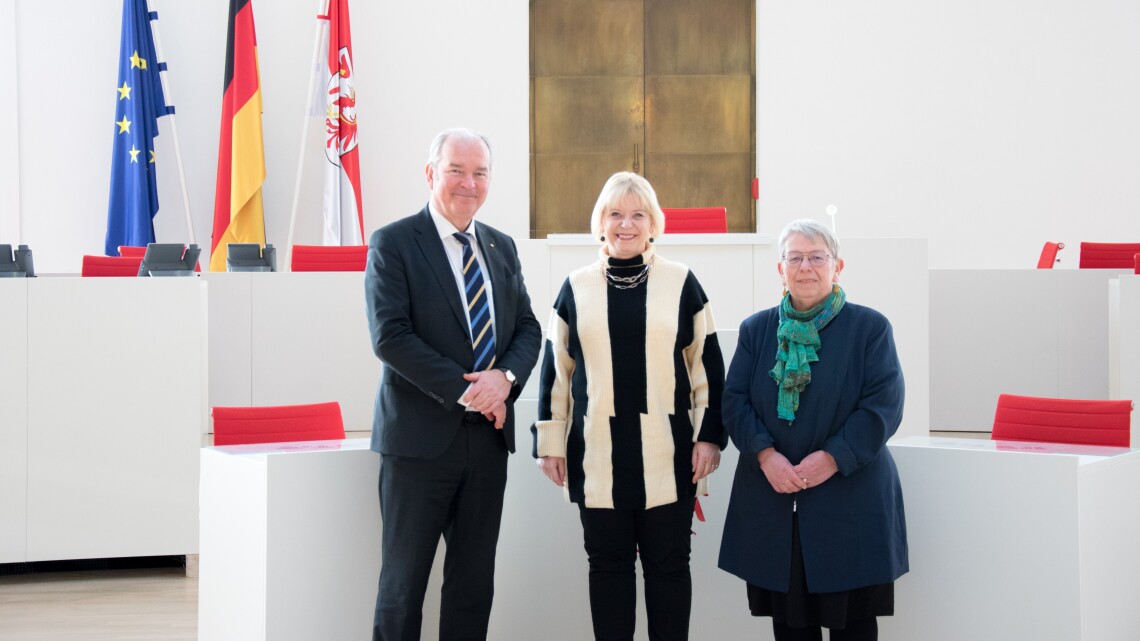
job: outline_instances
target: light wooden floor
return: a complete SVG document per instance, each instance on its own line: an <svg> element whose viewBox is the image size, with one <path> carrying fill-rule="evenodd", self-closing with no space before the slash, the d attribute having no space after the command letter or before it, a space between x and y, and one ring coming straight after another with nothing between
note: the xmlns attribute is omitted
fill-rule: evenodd
<svg viewBox="0 0 1140 641"><path fill-rule="evenodd" d="M115 570L63 573L47 573L0 577L0 641L196 641L198 580L186 577L182 569L165 568L144 570Z"/></svg>

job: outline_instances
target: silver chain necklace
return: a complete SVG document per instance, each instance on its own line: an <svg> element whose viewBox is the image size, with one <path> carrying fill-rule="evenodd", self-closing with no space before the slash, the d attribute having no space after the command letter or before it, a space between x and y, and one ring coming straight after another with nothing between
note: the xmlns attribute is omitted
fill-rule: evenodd
<svg viewBox="0 0 1140 641"><path fill-rule="evenodd" d="M608 285L617 289L632 289L638 287L647 280L650 269L655 259L655 255L648 263L644 264L638 272L630 276L619 276L611 272L605 260L601 261L602 271ZM639 267L636 265L618 266L615 269Z"/></svg>

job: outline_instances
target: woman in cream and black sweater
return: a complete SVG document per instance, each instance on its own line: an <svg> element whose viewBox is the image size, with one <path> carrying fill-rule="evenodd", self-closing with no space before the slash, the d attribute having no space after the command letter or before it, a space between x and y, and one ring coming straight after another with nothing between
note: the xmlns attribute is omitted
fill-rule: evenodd
<svg viewBox="0 0 1140 641"><path fill-rule="evenodd" d="M698 487L717 467L727 440L719 412L725 370L707 297L689 268L656 255L652 242L664 231L665 221L652 186L638 174L624 172L613 175L603 188L592 214L591 227L602 243L600 260L570 273L559 294L549 325L542 370L534 453L544 473L579 506L589 564L590 603L595 637L600 641L633 640L636 607L635 560L640 555L644 575L649 637L652 641L687 639L692 590L689 567L691 519Z"/></svg>

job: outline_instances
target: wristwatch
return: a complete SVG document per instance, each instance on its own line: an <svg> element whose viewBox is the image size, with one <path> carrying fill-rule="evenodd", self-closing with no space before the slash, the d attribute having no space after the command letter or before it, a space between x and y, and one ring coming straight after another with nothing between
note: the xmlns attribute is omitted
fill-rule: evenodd
<svg viewBox="0 0 1140 641"><path fill-rule="evenodd" d="M511 384L513 386L517 384L517 379L515 375L508 369L504 368L499 368L504 374L506 378Z"/></svg>

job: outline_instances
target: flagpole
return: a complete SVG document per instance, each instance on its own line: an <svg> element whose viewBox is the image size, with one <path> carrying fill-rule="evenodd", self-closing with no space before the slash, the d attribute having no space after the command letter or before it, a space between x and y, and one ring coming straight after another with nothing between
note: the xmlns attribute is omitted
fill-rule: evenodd
<svg viewBox="0 0 1140 641"><path fill-rule="evenodd" d="M315 88L316 72L320 51L322 22L318 19L314 42L310 77L306 100L311 102L304 110L294 192L291 209L289 230L286 249L284 271L291 271L291 262L295 233L295 227L299 203L305 159L305 154L308 132L312 117L309 111ZM329 0L318 0L318 17L324 15L327 22Z"/></svg>
<svg viewBox="0 0 1140 641"><path fill-rule="evenodd" d="M171 129L176 158L176 163L181 189L187 225L189 244L196 244L194 231L182 156L176 124L176 113L169 112ZM149 22L156 53L161 63L165 64L166 60L162 50L157 21L157 19ZM159 76L163 91L169 105L175 103L169 88L165 72L160 72ZM148 15L151 11L151 0L147 0Z"/></svg>

